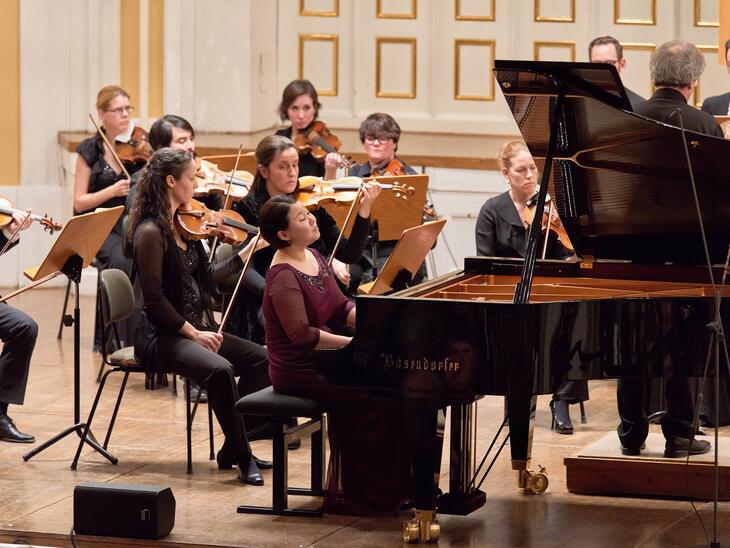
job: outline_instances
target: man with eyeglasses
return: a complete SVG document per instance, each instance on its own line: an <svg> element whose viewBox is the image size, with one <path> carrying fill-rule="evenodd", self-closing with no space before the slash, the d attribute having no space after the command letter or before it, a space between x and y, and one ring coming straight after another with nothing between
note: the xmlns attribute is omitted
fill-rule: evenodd
<svg viewBox="0 0 730 548"><path fill-rule="evenodd" d="M596 63L612 64L620 75L626 65L626 60L623 56L623 47L617 39L611 36L603 36L593 39L588 47L589 55L589 62ZM633 110L639 105L644 102L644 98L639 95L628 88L624 88Z"/></svg>

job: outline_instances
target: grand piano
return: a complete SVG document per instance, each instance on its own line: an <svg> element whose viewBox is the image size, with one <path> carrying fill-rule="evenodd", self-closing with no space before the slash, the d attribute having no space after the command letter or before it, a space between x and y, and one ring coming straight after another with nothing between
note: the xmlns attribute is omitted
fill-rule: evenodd
<svg viewBox="0 0 730 548"><path fill-rule="evenodd" d="M495 76L533 157L551 166L548 189L580 259L569 261L536 261L523 303L513 303L517 284L524 280L523 259L467 258L461 271L382 296L358 296L356 334L348 350L357 367L352 383L393 392L407 401L411 419L421 438L412 442L417 480L416 519L404 525L404 540L433 540L439 536L434 512L467 514L485 503L474 479L470 403L483 394L504 396L512 462L520 487L539 493L548 486L545 474L529 471L536 395L550 394L566 380L675 375L702 376L711 333L706 326L715 319L715 300L710 272L719 287L730 242L730 142L680 129L633 114L617 73L613 66L578 63L495 61ZM445 405L452 408L449 491L436 498L441 452L438 419ZM707 244L712 270L707 265L683 141L687 142ZM729 289L722 289L721 318L727 328L730 316Z"/></svg>

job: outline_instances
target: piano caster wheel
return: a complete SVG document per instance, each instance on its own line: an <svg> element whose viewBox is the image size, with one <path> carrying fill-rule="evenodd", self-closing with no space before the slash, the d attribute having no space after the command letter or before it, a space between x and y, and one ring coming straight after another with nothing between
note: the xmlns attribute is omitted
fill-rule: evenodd
<svg viewBox="0 0 730 548"><path fill-rule="evenodd" d="M539 471L535 472L528 470L524 470L520 471L521 478L520 479L520 486L526 494L540 494L546 491L549 485L549 479L545 468L539 465Z"/></svg>
<svg viewBox="0 0 730 548"><path fill-rule="evenodd" d="M434 542L438 541L440 534L440 527L435 518L436 514L431 510L415 510L415 519L405 521L403 525L403 540L405 543L428 542Z"/></svg>

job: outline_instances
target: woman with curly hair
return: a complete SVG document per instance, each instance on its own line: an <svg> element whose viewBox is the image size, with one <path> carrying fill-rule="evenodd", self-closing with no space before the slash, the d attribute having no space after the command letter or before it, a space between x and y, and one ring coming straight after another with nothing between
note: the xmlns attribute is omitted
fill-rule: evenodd
<svg viewBox="0 0 730 548"><path fill-rule="evenodd" d="M254 392L269 385L266 352L261 346L229 334L217 334L210 310L211 289L242 268L244 260L250 252L252 245L247 246L228 260L213 267L209 264L201 242L186 239L174 225L174 214L178 208L192 199L195 187L195 164L189 151L163 148L153 154L138 183L125 243L125 251L133 260L136 277L143 296L144 305L135 343L135 355L151 374L162 371L180 374L207 388L209 401L225 436L225 441L217 456L218 468L229 469L236 464L240 480L246 484L263 485L263 479L258 468L272 468L271 462L257 460L251 452L243 420L234 407L240 396ZM237 386L235 376L241 376Z"/></svg>

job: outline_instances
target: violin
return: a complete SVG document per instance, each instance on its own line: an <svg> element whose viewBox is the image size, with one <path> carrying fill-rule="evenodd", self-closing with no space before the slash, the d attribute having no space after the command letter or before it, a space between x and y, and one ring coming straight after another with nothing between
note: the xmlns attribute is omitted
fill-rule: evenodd
<svg viewBox="0 0 730 548"><path fill-rule="evenodd" d="M250 172L242 170L236 171L232 178L230 173L226 173L219 169L217 165L206 160L196 159L196 176L198 179L198 185L195 190L195 197L201 197L213 194L219 194L224 195L228 192L229 180L231 183L229 197L231 201L238 202L247 196L254 178Z"/></svg>
<svg viewBox="0 0 730 548"><path fill-rule="evenodd" d="M244 222L243 217L235 211L227 210L213 211L197 200L193 199L187 204L181 205L177 210L175 216L175 225L183 237L190 240L197 240L212 237L233 245L241 244L246 240L249 234L258 234L259 229Z"/></svg>
<svg viewBox="0 0 730 548"><path fill-rule="evenodd" d="M570 240L566 230L553 206L552 200L546 202L542 218L542 232L551 232L556 235L559 242L568 250L573 253L575 252L574 248ZM536 201L530 201L524 211L525 217L525 223L530 227L534 222L536 211ZM543 259L545 254L547 243L547 238L543 249Z"/></svg>
<svg viewBox="0 0 730 548"><path fill-rule="evenodd" d="M399 159L394 157L387 165L380 169L372 169L372 177L387 176L397 176L406 175L406 165Z"/></svg>
<svg viewBox="0 0 730 548"><path fill-rule="evenodd" d="M128 141L124 142L116 140L114 144L116 154L121 161L133 163L142 162L147 162L150 158L153 152L148 137L148 132L139 126L135 126Z"/></svg>
<svg viewBox="0 0 730 548"><path fill-rule="evenodd" d="M305 132L297 133L294 138L294 142L297 148L300 153L310 153L312 157L321 161L329 153L334 153L338 151L342 144L339 138L330 131L324 122L319 121L315 121ZM343 161L344 167L350 167L350 161Z"/></svg>
<svg viewBox="0 0 730 548"><path fill-rule="evenodd" d="M364 181L356 176L334 181L325 181L319 178L311 176L305 176L299 179L299 187L295 194L296 200L307 208L318 208L330 203L343 204L353 203ZM397 197L405 200L410 196L414 195L415 189L411 186L407 186L396 182L392 184L380 184L383 190L393 191Z"/></svg>
<svg viewBox="0 0 730 548"><path fill-rule="evenodd" d="M27 212L14 208L13 202L7 197L0 196L0 228L4 228L12 222L12 217L13 213L20 213L26 216ZM43 226L45 231L47 231L51 234L63 228L62 224L54 222L53 219L45 215L43 217L34 214L30 214L30 218L38 222Z"/></svg>

